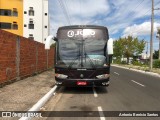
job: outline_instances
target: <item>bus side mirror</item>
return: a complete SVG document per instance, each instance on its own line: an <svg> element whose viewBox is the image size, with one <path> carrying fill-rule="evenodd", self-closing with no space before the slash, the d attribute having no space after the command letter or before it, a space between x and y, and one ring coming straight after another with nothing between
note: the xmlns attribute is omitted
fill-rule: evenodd
<svg viewBox="0 0 160 120"><path fill-rule="evenodd" d="M108 55L113 55L113 39L111 37L108 41L107 47L108 53Z"/></svg>
<svg viewBox="0 0 160 120"><path fill-rule="evenodd" d="M53 40L55 41L58 41L58 38L56 37L55 36Z"/></svg>
<svg viewBox="0 0 160 120"><path fill-rule="evenodd" d="M55 43L56 43L56 40L58 40L57 37L55 41L55 39L56 38L51 35L49 35L46 40L45 45L45 49L50 49L50 46Z"/></svg>

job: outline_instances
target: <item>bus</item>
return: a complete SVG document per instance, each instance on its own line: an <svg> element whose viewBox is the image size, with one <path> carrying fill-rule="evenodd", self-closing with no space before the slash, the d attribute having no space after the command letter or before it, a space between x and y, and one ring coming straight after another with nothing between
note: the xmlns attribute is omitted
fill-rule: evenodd
<svg viewBox="0 0 160 120"><path fill-rule="evenodd" d="M68 86L72 87L81 86L96 87L105 86L109 86L110 70L110 65L113 52L113 40L109 38L108 30L107 28L103 26L87 25L74 25L70 26L65 26L58 28L56 37L51 36L47 37L45 48L48 49L52 43L56 42L55 73L55 78L57 87L58 86Z"/></svg>

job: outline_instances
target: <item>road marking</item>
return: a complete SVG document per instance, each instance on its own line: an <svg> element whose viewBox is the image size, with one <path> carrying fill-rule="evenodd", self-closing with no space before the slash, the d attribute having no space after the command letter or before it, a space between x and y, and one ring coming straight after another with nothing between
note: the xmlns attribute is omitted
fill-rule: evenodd
<svg viewBox="0 0 160 120"><path fill-rule="evenodd" d="M93 88L94 97L98 97L98 95L94 87Z"/></svg>
<svg viewBox="0 0 160 120"><path fill-rule="evenodd" d="M102 108L101 106L98 106L98 111L100 116L100 120L105 120L105 119Z"/></svg>
<svg viewBox="0 0 160 120"><path fill-rule="evenodd" d="M117 75L121 75L119 73L115 72L113 72Z"/></svg>
<svg viewBox="0 0 160 120"><path fill-rule="evenodd" d="M144 87L146 86L133 80L130 80L133 82L143 87Z"/></svg>

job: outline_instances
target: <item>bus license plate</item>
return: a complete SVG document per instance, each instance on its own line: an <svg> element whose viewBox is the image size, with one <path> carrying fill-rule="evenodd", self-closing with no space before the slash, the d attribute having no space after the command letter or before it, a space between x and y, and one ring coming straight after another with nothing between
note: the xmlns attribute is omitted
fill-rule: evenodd
<svg viewBox="0 0 160 120"><path fill-rule="evenodd" d="M87 82L85 81L79 81L78 80L77 85L85 85L83 86L87 85Z"/></svg>

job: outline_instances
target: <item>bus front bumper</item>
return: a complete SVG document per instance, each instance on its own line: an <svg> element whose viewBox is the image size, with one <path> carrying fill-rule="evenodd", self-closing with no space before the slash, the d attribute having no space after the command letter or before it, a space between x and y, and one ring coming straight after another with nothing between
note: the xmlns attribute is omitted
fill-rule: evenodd
<svg viewBox="0 0 160 120"><path fill-rule="evenodd" d="M109 86L109 78L105 79L65 79L55 78L56 80L56 85L60 86L64 86L77 87L96 87L105 86Z"/></svg>

